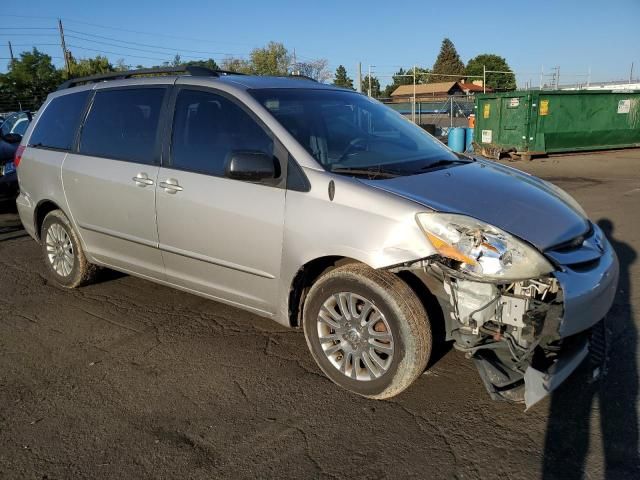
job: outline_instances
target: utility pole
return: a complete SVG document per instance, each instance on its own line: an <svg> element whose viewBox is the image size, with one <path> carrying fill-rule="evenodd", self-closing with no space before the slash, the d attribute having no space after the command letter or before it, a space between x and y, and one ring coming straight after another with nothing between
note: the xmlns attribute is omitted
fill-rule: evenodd
<svg viewBox="0 0 640 480"><path fill-rule="evenodd" d="M416 123L416 70L416 66L414 63L413 70L413 87L412 108L412 119L413 123Z"/></svg>
<svg viewBox="0 0 640 480"><path fill-rule="evenodd" d="M358 62L358 89L359 93L362 93L362 63L360 62Z"/></svg>
<svg viewBox="0 0 640 480"><path fill-rule="evenodd" d="M560 66L557 66L556 69L557 74L556 77L556 90L560 89L559 88L560 70Z"/></svg>
<svg viewBox="0 0 640 480"><path fill-rule="evenodd" d="M483 93L487 94L486 93L486 65L483 65Z"/></svg>
<svg viewBox="0 0 640 480"><path fill-rule="evenodd" d="M15 60L13 52L12 45L10 41L8 41L8 45L10 56L10 61L13 62Z"/></svg>
<svg viewBox="0 0 640 480"><path fill-rule="evenodd" d="M371 79L371 65L369 65L368 70L368 75L367 94L370 98L372 96L371 85L372 84Z"/></svg>
<svg viewBox="0 0 640 480"><path fill-rule="evenodd" d="M631 64L629 80L629 84L633 83L633 76L634 62L631 63Z"/></svg>
<svg viewBox="0 0 640 480"><path fill-rule="evenodd" d="M293 50L293 72L291 72L295 75L297 75L299 74L297 62L296 53L295 47Z"/></svg>
<svg viewBox="0 0 640 480"><path fill-rule="evenodd" d="M71 71L69 59L69 53L66 48L66 46L63 27L61 19L58 19L58 24L61 42L61 46L63 53L63 57L65 62L65 66L67 73L70 78L71 75Z"/></svg>
<svg viewBox="0 0 640 480"><path fill-rule="evenodd" d="M543 90L544 72L544 65L541 65L540 82L539 86L539 90L541 91Z"/></svg>

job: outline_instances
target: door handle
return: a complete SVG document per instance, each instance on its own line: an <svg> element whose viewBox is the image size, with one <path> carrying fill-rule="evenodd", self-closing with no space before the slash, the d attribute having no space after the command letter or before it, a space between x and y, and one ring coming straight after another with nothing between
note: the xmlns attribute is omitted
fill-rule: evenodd
<svg viewBox="0 0 640 480"><path fill-rule="evenodd" d="M154 181L148 177L148 174L144 172L141 172L131 179L140 187L145 187L149 185L153 185Z"/></svg>
<svg viewBox="0 0 640 480"><path fill-rule="evenodd" d="M177 180L172 178L171 178L159 183L159 186L164 189L167 193L171 194L175 194L175 193L183 190L183 188L179 185Z"/></svg>

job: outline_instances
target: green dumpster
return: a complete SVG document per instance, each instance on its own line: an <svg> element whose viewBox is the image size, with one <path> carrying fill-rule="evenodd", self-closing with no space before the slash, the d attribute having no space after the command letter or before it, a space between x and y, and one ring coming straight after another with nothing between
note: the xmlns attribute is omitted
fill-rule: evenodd
<svg viewBox="0 0 640 480"><path fill-rule="evenodd" d="M474 138L476 150L487 156L496 158L502 153L529 157L537 154L632 147L640 147L640 91L623 90L603 91L578 90L574 91L519 91L478 95L476 99L476 120Z"/></svg>

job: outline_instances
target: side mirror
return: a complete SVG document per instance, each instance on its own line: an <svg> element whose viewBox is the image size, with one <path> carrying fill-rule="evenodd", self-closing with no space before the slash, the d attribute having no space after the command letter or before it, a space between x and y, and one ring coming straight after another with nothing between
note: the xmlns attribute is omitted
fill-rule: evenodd
<svg viewBox="0 0 640 480"><path fill-rule="evenodd" d="M225 173L226 177L234 179L255 182L263 180L278 178L279 174L277 170L277 160L273 156L262 152L250 151L233 151L230 155L225 168Z"/></svg>
<svg viewBox="0 0 640 480"><path fill-rule="evenodd" d="M21 142L22 140L22 135L15 133L8 133L2 137L5 142L12 144L16 144Z"/></svg>

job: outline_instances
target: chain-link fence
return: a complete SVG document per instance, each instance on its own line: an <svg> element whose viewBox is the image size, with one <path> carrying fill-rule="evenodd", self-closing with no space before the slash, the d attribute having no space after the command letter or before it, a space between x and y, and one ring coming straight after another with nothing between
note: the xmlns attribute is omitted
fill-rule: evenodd
<svg viewBox="0 0 640 480"><path fill-rule="evenodd" d="M397 111L410 120L421 126L430 133L438 137L446 137L450 128L455 127L467 127L469 122L469 116L474 113L474 109L475 101L473 96L465 95L453 95L447 97L426 101L417 101L415 104L415 115L414 112L412 102L395 102L390 99L381 99L387 106Z"/></svg>

